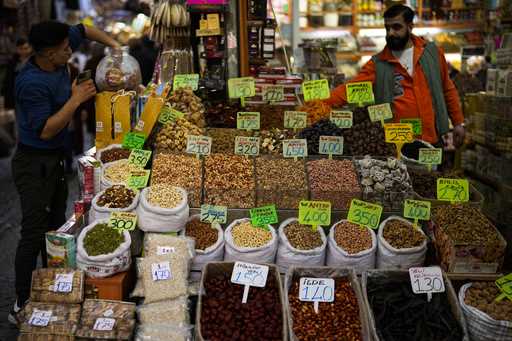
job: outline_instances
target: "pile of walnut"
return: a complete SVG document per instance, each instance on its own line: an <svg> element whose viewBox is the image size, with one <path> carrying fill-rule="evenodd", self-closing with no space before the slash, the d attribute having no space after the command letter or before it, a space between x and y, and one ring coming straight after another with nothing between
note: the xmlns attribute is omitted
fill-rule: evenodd
<svg viewBox="0 0 512 341"><path fill-rule="evenodd" d="M155 143L154 149L160 152L166 152L185 151L187 144L187 135L203 135L203 129L199 128L199 127L183 118L178 118L177 120L166 125L158 132Z"/></svg>
<svg viewBox="0 0 512 341"><path fill-rule="evenodd" d="M204 128L206 125L204 114L205 113L205 109L200 98L196 96L191 88L180 88L175 90L167 99L168 103L172 108L185 114L184 118L200 128Z"/></svg>

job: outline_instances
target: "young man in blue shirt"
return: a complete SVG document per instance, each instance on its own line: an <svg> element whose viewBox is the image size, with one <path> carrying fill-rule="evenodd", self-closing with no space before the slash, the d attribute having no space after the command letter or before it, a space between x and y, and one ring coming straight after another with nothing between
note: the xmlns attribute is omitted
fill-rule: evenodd
<svg viewBox="0 0 512 341"><path fill-rule="evenodd" d="M36 266L38 255L42 255L43 265L46 266L45 233L62 225L65 221L67 190L63 164L65 139L68 125L80 104L95 96L96 89L92 80L88 80L80 84L71 80L67 64L72 54L86 38L113 47L119 47L118 43L103 32L93 27L81 25L73 26L53 21L47 21L35 25L30 29L29 40L35 53L16 77L15 93L17 124L19 140L17 149L12 162L13 177L20 197L22 212L21 238L18 244L15 261L16 289L17 299L9 318L11 322L16 323L15 315L28 300L30 291L31 275Z"/></svg>

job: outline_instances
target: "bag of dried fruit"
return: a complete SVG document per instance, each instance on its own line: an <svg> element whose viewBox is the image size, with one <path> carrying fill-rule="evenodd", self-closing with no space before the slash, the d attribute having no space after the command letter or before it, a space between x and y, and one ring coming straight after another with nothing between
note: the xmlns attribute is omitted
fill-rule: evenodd
<svg viewBox="0 0 512 341"><path fill-rule="evenodd" d="M398 216L390 216L380 224L378 235L377 264L377 269L408 269L411 267L422 266L424 262L427 249L427 238L421 228L415 228L411 222Z"/></svg>
<svg viewBox="0 0 512 341"><path fill-rule="evenodd" d="M277 253L276 262L281 273L285 273L291 265L306 266L323 266L325 262L325 253L327 245L327 240L323 228L317 228L314 232L310 226L299 224L297 218L289 218L281 223L278 230L279 242Z"/></svg>
<svg viewBox="0 0 512 341"><path fill-rule="evenodd" d="M273 263L277 252L278 240L275 230L270 224L263 227L254 227L249 218L233 220L233 222L226 228L224 237L226 242L224 260L227 261L238 261L262 263Z"/></svg>
<svg viewBox="0 0 512 341"><path fill-rule="evenodd" d="M377 247L377 238L373 230L351 223L346 220L341 220L333 225L330 230L328 238L328 243L326 265L328 266L354 268L358 275L367 270L375 268L375 263Z"/></svg>
<svg viewBox="0 0 512 341"><path fill-rule="evenodd" d="M91 204L91 208L89 212L89 221L104 219L108 219L112 212L131 212L135 210L139 201L139 193L123 185L113 185L98 193L93 199Z"/></svg>
<svg viewBox="0 0 512 341"><path fill-rule="evenodd" d="M127 230L120 233L116 230L108 226L108 220L96 220L81 231L77 240L77 267L82 270L90 277L107 277L119 272L125 271L129 269L131 262L131 254L130 250L131 240L130 234Z"/></svg>
<svg viewBox="0 0 512 341"><path fill-rule="evenodd" d="M196 271L201 271L204 265L213 261L222 261L224 257L224 232L219 223L208 224L210 223L204 223L200 221L200 215L192 215L188 220L184 232L186 236L195 239L195 256L192 261L191 270Z"/></svg>
<svg viewBox="0 0 512 341"><path fill-rule="evenodd" d="M512 341L512 302L506 298L499 302L494 301L501 293L494 282L479 282L475 283L468 283L462 286L458 295L462 311L466 320L469 334L472 340L485 341Z"/></svg>
<svg viewBox="0 0 512 341"><path fill-rule="evenodd" d="M139 204L136 211L138 216L138 225L140 229L146 232L179 232L185 225L189 216L189 210L187 192L182 188L165 184L157 184L142 190Z"/></svg>

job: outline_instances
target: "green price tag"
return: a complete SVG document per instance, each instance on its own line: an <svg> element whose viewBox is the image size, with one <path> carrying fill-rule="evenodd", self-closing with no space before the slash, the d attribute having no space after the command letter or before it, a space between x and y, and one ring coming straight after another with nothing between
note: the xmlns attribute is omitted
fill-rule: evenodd
<svg viewBox="0 0 512 341"><path fill-rule="evenodd" d="M259 155L260 137L255 137L235 136L235 154L238 155L255 156Z"/></svg>
<svg viewBox="0 0 512 341"><path fill-rule="evenodd" d="M368 111L370 119L373 122L383 122L384 120L391 119L393 118L393 114L389 103L384 103L378 105L368 106Z"/></svg>
<svg viewBox="0 0 512 341"><path fill-rule="evenodd" d="M437 199L442 201L459 202L465 202L469 201L469 184L468 180L464 179L456 179L439 178L437 181Z"/></svg>
<svg viewBox="0 0 512 341"><path fill-rule="evenodd" d="M190 87L195 92L198 88L199 78L199 74L182 74L178 75L174 76L173 86L173 90L180 89L178 88Z"/></svg>
<svg viewBox="0 0 512 341"><path fill-rule="evenodd" d="M246 130L259 130L260 128L260 113L258 112L238 112L237 115L237 129Z"/></svg>
<svg viewBox="0 0 512 341"><path fill-rule="evenodd" d="M506 296L508 299L512 300L512 273L509 274L498 279L495 282L498 287L502 292L503 294L499 296L498 295L497 301L499 301L505 297L502 296Z"/></svg>
<svg viewBox="0 0 512 341"><path fill-rule="evenodd" d="M442 163L442 159L443 151L441 148L420 148L419 151L419 158L418 162L422 164L433 165L438 165Z"/></svg>
<svg viewBox="0 0 512 341"><path fill-rule="evenodd" d="M158 120L158 122L165 125L171 122L173 122L178 118L182 118L186 115L185 114L179 111L174 109L167 106L164 106L161 111Z"/></svg>
<svg viewBox="0 0 512 341"><path fill-rule="evenodd" d="M383 210L382 206L375 204L370 203L356 199L352 199L348 214L347 220L352 223L367 227L374 229L378 229L381 216Z"/></svg>
<svg viewBox="0 0 512 341"><path fill-rule="evenodd" d="M284 101L284 86L280 85L267 85L262 87L262 98L264 102L279 102Z"/></svg>
<svg viewBox="0 0 512 341"><path fill-rule="evenodd" d="M319 100L326 99L330 98L330 91L329 84L327 79L317 80L307 81L303 82L302 87L304 98L306 102L314 100Z"/></svg>
<svg viewBox="0 0 512 341"><path fill-rule="evenodd" d="M253 77L244 77L240 78L232 78L228 80L228 86L229 98L242 98L251 97L255 96L255 81Z"/></svg>
<svg viewBox="0 0 512 341"><path fill-rule="evenodd" d="M278 218L276 209L275 205L267 205L269 206L264 206L256 208L250 209L251 225L258 227L265 227L269 224L275 224L278 222Z"/></svg>
<svg viewBox="0 0 512 341"><path fill-rule="evenodd" d="M227 206L222 206L208 205L204 204L206 205L201 205L201 209L200 218L201 221L207 223L215 223L223 224L227 222Z"/></svg>
<svg viewBox="0 0 512 341"><path fill-rule="evenodd" d="M132 150L128 159L128 163L144 168L150 159L152 152L147 150L137 149L132 149Z"/></svg>
<svg viewBox="0 0 512 341"><path fill-rule="evenodd" d="M299 223L305 225L312 225L314 230L315 230L317 226L326 226L330 225L331 221L331 203L322 201L310 201L302 200L299 204Z"/></svg>
<svg viewBox="0 0 512 341"><path fill-rule="evenodd" d="M150 174L150 170L140 170L136 171L131 171L130 174L131 174L129 178L128 179L127 186L130 188L136 189L145 188L147 185L149 178Z"/></svg>
<svg viewBox="0 0 512 341"><path fill-rule="evenodd" d="M307 140L305 139L290 139L286 140L283 140L283 156L286 158L292 158L305 157L308 155L307 150Z"/></svg>
<svg viewBox="0 0 512 341"><path fill-rule="evenodd" d="M361 105L365 103L374 103L374 98L372 86L372 82L360 82L356 83L352 83L346 84L347 102L350 103L360 104Z"/></svg>
<svg viewBox="0 0 512 341"><path fill-rule="evenodd" d="M187 144L186 153L200 155L209 155L211 151L212 138L207 136L187 135Z"/></svg>
<svg viewBox="0 0 512 341"><path fill-rule="evenodd" d="M332 111L330 115L330 119L334 124L340 128L345 129L347 129L352 128L353 124L353 112L351 111Z"/></svg>
<svg viewBox="0 0 512 341"><path fill-rule="evenodd" d="M408 199L406 199L404 203L404 210L403 215L405 218L414 219L414 225L416 228L418 224L418 220L430 220L430 216L431 204L429 201L423 201Z"/></svg>
<svg viewBox="0 0 512 341"><path fill-rule="evenodd" d="M285 111L284 114L284 128L291 129L301 129L306 128L307 124L307 112L293 111Z"/></svg>
<svg viewBox="0 0 512 341"><path fill-rule="evenodd" d="M145 141L145 135L142 133L129 132L124 135L122 144L123 148L128 149L139 149L143 148Z"/></svg>
<svg viewBox="0 0 512 341"><path fill-rule="evenodd" d="M108 222L108 226L117 230L121 232L124 231L130 231L134 230L137 224L137 214L130 212L112 212Z"/></svg>
<svg viewBox="0 0 512 341"><path fill-rule="evenodd" d="M331 156L334 155L343 155L343 146L344 140L342 136L319 136L319 153Z"/></svg>
<svg viewBox="0 0 512 341"><path fill-rule="evenodd" d="M401 118L400 123L408 123L412 124L413 134L416 136L421 136L422 134L422 123L421 119L414 118L412 119L402 119Z"/></svg>

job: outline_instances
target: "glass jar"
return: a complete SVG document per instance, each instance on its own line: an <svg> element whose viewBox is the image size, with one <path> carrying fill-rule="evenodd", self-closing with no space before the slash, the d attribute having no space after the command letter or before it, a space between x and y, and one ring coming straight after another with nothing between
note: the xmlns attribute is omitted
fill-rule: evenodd
<svg viewBox="0 0 512 341"><path fill-rule="evenodd" d="M137 88L141 83L141 73L139 64L135 58L128 54L128 47L117 48L119 49L106 48L106 55L100 62L97 67L95 80L99 91L117 91L123 89L128 91L131 90L137 90Z"/></svg>

